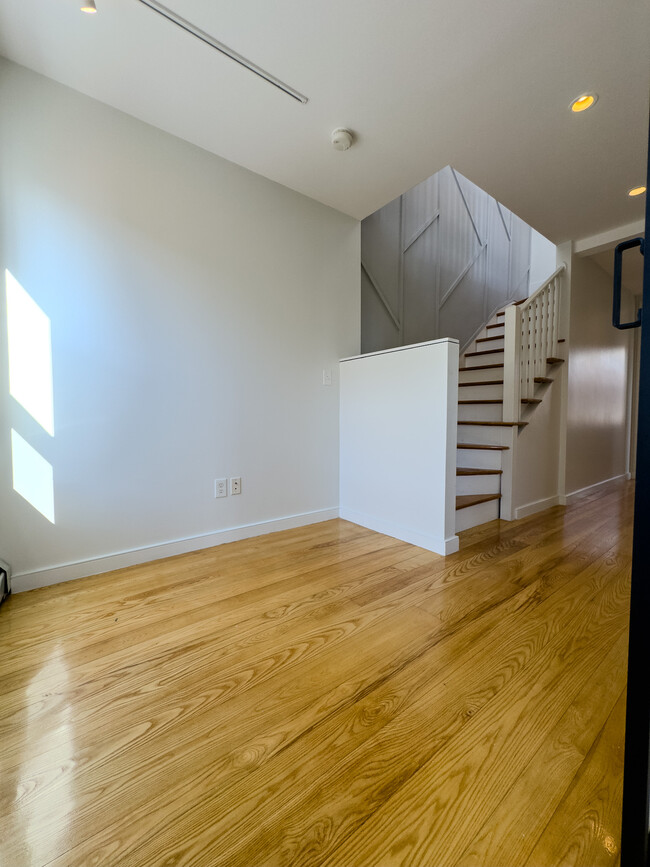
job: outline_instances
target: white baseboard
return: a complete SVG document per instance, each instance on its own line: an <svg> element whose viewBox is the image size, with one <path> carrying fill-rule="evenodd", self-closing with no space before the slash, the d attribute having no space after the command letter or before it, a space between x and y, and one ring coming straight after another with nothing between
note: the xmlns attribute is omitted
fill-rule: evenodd
<svg viewBox="0 0 650 867"><path fill-rule="evenodd" d="M394 523L346 508L340 508L340 518L380 533L443 555L453 554L459 550L459 539L457 535L445 538L419 532Z"/></svg>
<svg viewBox="0 0 650 867"><path fill-rule="evenodd" d="M12 574L12 593L21 592L63 582L119 569L248 538L325 521L339 517L339 509L331 508L248 524L209 533L184 538L80 561L60 565L30 572L16 573Z"/></svg>
<svg viewBox="0 0 650 867"><path fill-rule="evenodd" d="M514 518L515 520L529 516L557 505L564 505L561 502L561 497L558 495L546 498L523 505L514 509Z"/></svg>
<svg viewBox="0 0 650 867"><path fill-rule="evenodd" d="M630 480L632 474L624 473L619 475L612 477L591 485L576 490L566 495L564 499L567 505L575 501L579 496L589 492L591 492L611 482L623 479Z"/></svg>

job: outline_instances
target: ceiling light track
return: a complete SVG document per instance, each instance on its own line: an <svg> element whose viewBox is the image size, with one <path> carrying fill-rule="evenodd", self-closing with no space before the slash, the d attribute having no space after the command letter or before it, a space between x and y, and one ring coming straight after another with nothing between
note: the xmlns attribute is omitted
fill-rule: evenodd
<svg viewBox="0 0 650 867"><path fill-rule="evenodd" d="M141 3L184 30L231 59L299 102L303 104L308 103L308 98L263 69L217 40L207 33L155 0L137 0Z"/></svg>

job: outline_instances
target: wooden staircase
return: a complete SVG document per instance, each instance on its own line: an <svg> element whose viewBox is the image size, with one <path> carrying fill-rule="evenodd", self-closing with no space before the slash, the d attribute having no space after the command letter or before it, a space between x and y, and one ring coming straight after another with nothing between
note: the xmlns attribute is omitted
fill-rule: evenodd
<svg viewBox="0 0 650 867"><path fill-rule="evenodd" d="M554 366L562 363L564 359L554 356L547 356L544 375L534 376L535 396L521 398L522 410L518 419L503 419L505 309L492 318L462 357L459 370L456 513L456 533L499 517L506 452L510 451L513 436L528 424L528 420L553 380L548 374Z"/></svg>

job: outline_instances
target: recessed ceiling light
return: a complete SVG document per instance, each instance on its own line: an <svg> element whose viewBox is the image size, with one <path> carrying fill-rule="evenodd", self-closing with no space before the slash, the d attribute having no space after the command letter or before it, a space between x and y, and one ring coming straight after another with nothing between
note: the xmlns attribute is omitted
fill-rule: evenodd
<svg viewBox="0 0 650 867"><path fill-rule="evenodd" d="M94 0L85 0L85 1L80 8L82 12L89 14L93 14L97 12L96 6Z"/></svg>
<svg viewBox="0 0 650 867"><path fill-rule="evenodd" d="M573 100L570 105L571 111L575 113L580 113L590 108L596 103L598 96L594 93L585 93Z"/></svg>
<svg viewBox="0 0 650 867"><path fill-rule="evenodd" d="M637 186L628 190L628 196L633 197L640 196L646 192L646 186Z"/></svg>

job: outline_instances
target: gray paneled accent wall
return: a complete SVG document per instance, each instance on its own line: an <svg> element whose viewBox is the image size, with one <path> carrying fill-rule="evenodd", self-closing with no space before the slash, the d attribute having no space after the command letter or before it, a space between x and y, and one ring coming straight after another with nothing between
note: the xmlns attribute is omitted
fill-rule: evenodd
<svg viewBox="0 0 650 867"><path fill-rule="evenodd" d="M468 345L492 314L507 303L528 296L532 228L470 181L450 167L446 167L365 219L361 225L361 344L363 353L445 337L458 338L461 349Z"/></svg>

